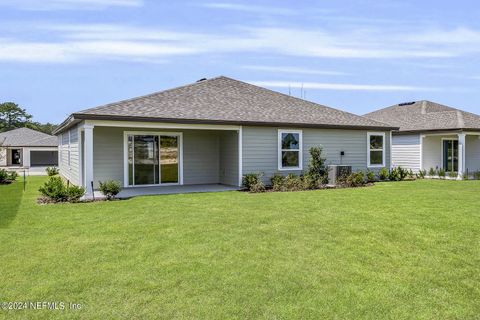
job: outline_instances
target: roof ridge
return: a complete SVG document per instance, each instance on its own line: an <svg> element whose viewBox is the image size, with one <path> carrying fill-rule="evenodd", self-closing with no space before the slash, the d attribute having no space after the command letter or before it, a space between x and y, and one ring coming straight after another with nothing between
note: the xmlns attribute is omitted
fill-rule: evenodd
<svg viewBox="0 0 480 320"><path fill-rule="evenodd" d="M359 115L346 111L335 108L311 101L293 96L280 92L260 86L255 85L247 82L236 79L231 78L224 76L220 76L216 78L225 78L234 81L266 91L271 92L285 96L295 100L299 100L300 101L309 103L314 105L317 106L329 109L334 111L351 115L360 118L368 119L370 121L376 122L376 123L384 125L390 125L386 123L385 123L365 117L366 116Z"/></svg>

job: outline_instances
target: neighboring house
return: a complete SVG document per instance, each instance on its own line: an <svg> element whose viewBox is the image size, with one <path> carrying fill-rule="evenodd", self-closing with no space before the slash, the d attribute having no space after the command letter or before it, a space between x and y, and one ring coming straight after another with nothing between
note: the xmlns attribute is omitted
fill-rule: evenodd
<svg viewBox="0 0 480 320"><path fill-rule="evenodd" d="M28 168L36 166L56 166L58 163L58 141L57 137L27 128L19 128L5 132L0 133L0 167L5 167Z"/></svg>
<svg viewBox="0 0 480 320"><path fill-rule="evenodd" d="M350 165L355 170L377 169L390 166L390 131L397 128L362 117L320 105L225 77L217 77L172 89L73 113L56 130L60 143L60 173L73 183L87 187L87 192L91 193L91 182L98 188L98 182L110 179L120 181L124 187L210 184L241 185L243 175L247 173L262 173L266 184L274 173L286 174L291 173L299 174L308 166L310 146L322 146L328 163Z"/></svg>
<svg viewBox="0 0 480 320"><path fill-rule="evenodd" d="M444 169L448 172L459 172L459 179L463 173L480 171L480 116L443 105L428 101L419 101L396 105L364 115L373 120L380 121L401 128L393 132L392 155L392 166L399 166L416 171L435 169Z"/></svg>

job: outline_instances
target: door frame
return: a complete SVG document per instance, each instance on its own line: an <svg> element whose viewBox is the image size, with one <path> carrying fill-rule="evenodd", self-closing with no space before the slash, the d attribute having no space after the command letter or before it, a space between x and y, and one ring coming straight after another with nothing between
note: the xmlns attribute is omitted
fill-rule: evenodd
<svg viewBox="0 0 480 320"><path fill-rule="evenodd" d="M10 161L12 166L23 166L23 149L21 148L11 148L10 151ZM18 153L19 156L18 159L19 162L18 163L14 163L14 153Z"/></svg>
<svg viewBox="0 0 480 320"><path fill-rule="evenodd" d="M447 172L449 172L445 166L445 157L444 142L447 141L458 141L458 137L453 137L449 138L442 138L441 141L441 167ZM458 172L458 165L459 167L458 159L457 160L457 171L453 171L456 172ZM458 153L458 150L459 146L458 146L457 151ZM458 158L458 154L457 153L457 158Z"/></svg>
<svg viewBox="0 0 480 320"><path fill-rule="evenodd" d="M163 186L182 185L184 184L183 179L183 132L169 132L147 131L124 131L124 153L123 151L124 159L124 187L129 188L141 187L156 186ZM175 183L161 183L161 173L160 176L159 183L157 184L133 185L129 185L128 155L128 135L151 135L159 137L159 146L158 150L159 154L159 159L161 160L160 136L174 136L178 137L178 172L178 178L179 182ZM161 170L159 165L159 170Z"/></svg>

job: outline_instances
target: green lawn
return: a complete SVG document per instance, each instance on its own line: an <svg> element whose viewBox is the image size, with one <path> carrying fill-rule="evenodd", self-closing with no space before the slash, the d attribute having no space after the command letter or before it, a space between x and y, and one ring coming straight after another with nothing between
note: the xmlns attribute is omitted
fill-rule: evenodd
<svg viewBox="0 0 480 320"><path fill-rule="evenodd" d="M0 187L0 301L56 301L81 303L81 310L50 311L46 310L0 311L0 318L26 318L143 319L150 318L235 319L322 319L480 319L480 181L427 181L384 183L368 188L286 193L251 194L235 192L140 197L123 201L67 205L36 205L37 190L44 178L31 177L24 196L20 183Z"/></svg>

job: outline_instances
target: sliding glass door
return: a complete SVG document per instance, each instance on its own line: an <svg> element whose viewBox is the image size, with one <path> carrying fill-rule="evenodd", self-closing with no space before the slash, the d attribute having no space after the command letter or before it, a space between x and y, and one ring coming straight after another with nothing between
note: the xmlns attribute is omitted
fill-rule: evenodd
<svg viewBox="0 0 480 320"><path fill-rule="evenodd" d="M443 140L443 167L445 171L450 172L457 172L458 170L458 151L459 149L458 144L458 140Z"/></svg>
<svg viewBox="0 0 480 320"><path fill-rule="evenodd" d="M159 134L127 134L127 146L128 185L132 186L145 185L179 184L179 135Z"/></svg>

